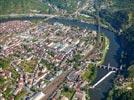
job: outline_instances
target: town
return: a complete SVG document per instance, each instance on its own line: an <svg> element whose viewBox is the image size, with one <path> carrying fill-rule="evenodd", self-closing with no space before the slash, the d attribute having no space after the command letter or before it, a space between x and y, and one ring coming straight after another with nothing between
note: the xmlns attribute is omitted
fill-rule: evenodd
<svg viewBox="0 0 134 100"><path fill-rule="evenodd" d="M0 0L0 100L134 100L134 30L134 0Z"/></svg>
<svg viewBox="0 0 134 100"><path fill-rule="evenodd" d="M87 72L90 64L90 66L95 66L94 63L100 62L102 55L103 45L101 45L97 48L95 48L97 41L97 32L77 27L66 26L60 23L56 22L54 24L50 24L46 22L39 23L35 23L31 21L26 21L28 20L22 21L16 20L14 21L9 21L0 23L0 33L2 34L0 38L0 59L2 66L0 70L0 77L1 77L0 81L2 84L0 85L1 93L0 95L2 99L7 98L11 100L14 100L14 98L21 98L25 99L38 100L42 98L46 99L50 98L54 100L60 99L63 100L68 100L72 98L80 100L86 100L86 93L82 90L88 83L84 75L83 74Z"/></svg>

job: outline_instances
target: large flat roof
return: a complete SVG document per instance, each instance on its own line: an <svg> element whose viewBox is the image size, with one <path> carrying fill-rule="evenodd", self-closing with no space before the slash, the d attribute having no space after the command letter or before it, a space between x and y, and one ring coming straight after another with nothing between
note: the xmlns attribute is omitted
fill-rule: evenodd
<svg viewBox="0 0 134 100"><path fill-rule="evenodd" d="M42 92L39 92L35 94L30 100L40 100L46 95Z"/></svg>

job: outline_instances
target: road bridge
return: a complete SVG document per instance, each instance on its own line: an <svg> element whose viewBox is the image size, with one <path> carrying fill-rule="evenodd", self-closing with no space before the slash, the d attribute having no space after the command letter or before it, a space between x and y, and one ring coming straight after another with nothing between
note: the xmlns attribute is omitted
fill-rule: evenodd
<svg viewBox="0 0 134 100"><path fill-rule="evenodd" d="M89 87L93 89L94 88L108 77L113 73L118 72L116 71L121 71L122 70L122 66L120 66L120 68L115 67L110 65L110 62L107 66L105 65L101 65L97 67L110 70L110 72L109 72L97 82L93 85L94 86Z"/></svg>
<svg viewBox="0 0 134 100"><path fill-rule="evenodd" d="M115 71L111 71L108 73L97 82L92 86L89 88L93 89L94 88L103 81L109 76L113 73L117 72Z"/></svg>

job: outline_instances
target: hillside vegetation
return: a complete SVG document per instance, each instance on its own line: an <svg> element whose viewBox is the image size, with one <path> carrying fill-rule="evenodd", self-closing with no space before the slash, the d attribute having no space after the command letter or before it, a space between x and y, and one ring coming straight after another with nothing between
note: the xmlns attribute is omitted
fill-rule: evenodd
<svg viewBox="0 0 134 100"><path fill-rule="evenodd" d="M128 77L128 81L123 81L122 85L120 86L119 84L118 88L116 88L114 87L109 94L108 100L134 100L134 85L132 80L134 77L134 43L134 0L107 0L103 0L103 2L105 1L105 3L110 1L111 4L108 7L108 9L104 9L100 11L100 15L102 19L103 19L111 25L114 29L118 31L118 37L120 38L121 42L120 44L123 49L122 53L121 54L120 64L124 65L127 70L128 68L128 76L126 77L127 79ZM126 84L126 88L123 84L123 83ZM130 78L132 79L129 80L129 77Z"/></svg>
<svg viewBox="0 0 134 100"><path fill-rule="evenodd" d="M26 13L37 12L44 13L48 13L49 9L48 5L45 3L41 2L41 0L0 0L0 15L6 14L17 13Z"/></svg>
<svg viewBox="0 0 134 100"><path fill-rule="evenodd" d="M100 13L100 17L112 26L115 30L119 32L120 30L120 34L118 34L121 39L122 39L122 43L121 44L124 50L123 49L122 55L124 56L122 56L120 61L122 61L119 63L126 65L126 66L130 66L130 65L134 64L134 49L133 51L134 45L134 33L133 35L134 31L134 0L102 0L101 5L106 4L108 5L106 9L101 9Z"/></svg>
<svg viewBox="0 0 134 100"><path fill-rule="evenodd" d="M133 10L134 8L133 9L134 5L134 1L132 0L112 0L114 4L115 7L117 8L124 9L125 11L125 9L129 10Z"/></svg>
<svg viewBox="0 0 134 100"><path fill-rule="evenodd" d="M69 13L72 13L81 7L85 5L82 5L88 0L42 0L45 2L49 3L54 6L58 8L58 9L62 9Z"/></svg>
<svg viewBox="0 0 134 100"><path fill-rule="evenodd" d="M87 0L0 0L0 12L1 16L3 14L20 13L34 13L32 12L37 13L59 13L59 14L63 12L66 13L66 12L68 13L72 13L78 9L78 4L79 6L79 7Z"/></svg>

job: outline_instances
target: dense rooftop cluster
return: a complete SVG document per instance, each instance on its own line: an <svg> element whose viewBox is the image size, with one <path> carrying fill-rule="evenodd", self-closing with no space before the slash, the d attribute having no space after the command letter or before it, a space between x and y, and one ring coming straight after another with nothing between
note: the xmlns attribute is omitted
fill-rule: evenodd
<svg viewBox="0 0 134 100"><path fill-rule="evenodd" d="M99 61L98 58L102 56L97 52L95 56L93 52L99 51L99 49L93 49L96 43L96 39L97 33L93 31L82 29L78 27L74 27L66 26L57 22L53 24L45 23L39 23L36 25L32 25L31 21L10 21L1 24L3 28L2 32L5 32L5 36L9 36L4 40L5 42L0 45L1 49L0 53L1 57L0 56L1 61L0 64L2 67L0 70L0 74L3 78L1 80L3 84L8 83L8 85L5 85L4 89L1 89L1 97L10 99L11 98L15 98L20 95L23 95L19 98L24 98L35 97L35 90L39 95L43 93L46 96L43 98L61 98L61 96L56 97L53 93L56 89L55 95L59 91L61 91L61 95L64 97L66 93L64 94L65 91L61 89L65 86L70 87L71 91L76 94L74 98L81 98L81 95L86 95L80 88L81 84L85 84L80 73L88 69L87 65L90 63L94 63L95 61ZM4 94L9 87L11 89L8 98ZM15 84L9 85L11 81L14 81ZM60 86L60 85L65 79L65 84ZM10 30L10 28L14 28L14 31ZM88 56L91 52L92 57ZM5 30L7 27L9 30ZM12 35L9 34L12 33Z"/></svg>
<svg viewBox="0 0 134 100"><path fill-rule="evenodd" d="M29 21L7 21L9 22L0 23L0 33L13 33L25 31L27 28L31 26L31 22Z"/></svg>

